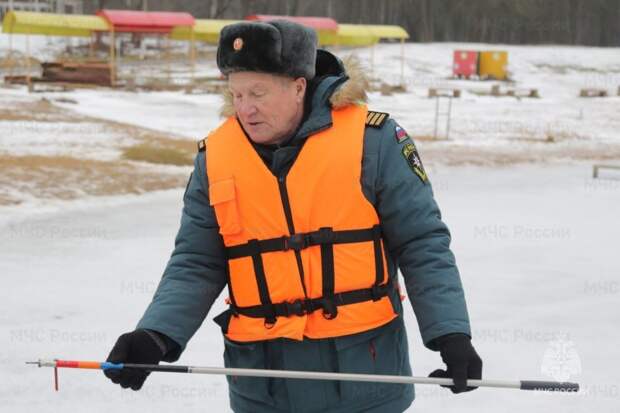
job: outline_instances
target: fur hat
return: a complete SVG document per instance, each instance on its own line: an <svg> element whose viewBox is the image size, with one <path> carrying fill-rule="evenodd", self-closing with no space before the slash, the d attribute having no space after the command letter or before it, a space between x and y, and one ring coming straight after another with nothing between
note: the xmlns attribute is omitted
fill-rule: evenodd
<svg viewBox="0 0 620 413"><path fill-rule="evenodd" d="M241 22L225 26L221 31L217 55L217 66L224 75L234 72L243 71L252 71L287 75L295 78L304 77L309 80L315 76L315 68L317 36L314 30L299 24L284 20L275 20L267 22Z"/></svg>

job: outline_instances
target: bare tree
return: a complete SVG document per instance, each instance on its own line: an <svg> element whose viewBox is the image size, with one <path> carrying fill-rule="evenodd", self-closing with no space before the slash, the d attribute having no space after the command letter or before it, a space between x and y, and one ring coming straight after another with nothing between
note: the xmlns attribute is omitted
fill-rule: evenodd
<svg viewBox="0 0 620 413"><path fill-rule="evenodd" d="M275 0L147 0L133 0L98 0L94 2L85 2L86 12L93 12L87 7L132 8L155 10L176 10L188 12L198 18L219 18L242 19L251 14L308 15L332 17L342 23L393 24L402 25L410 34L412 41L445 41L494 42L521 44L530 43L580 44L602 46L620 46L620 0L380 0Z"/></svg>

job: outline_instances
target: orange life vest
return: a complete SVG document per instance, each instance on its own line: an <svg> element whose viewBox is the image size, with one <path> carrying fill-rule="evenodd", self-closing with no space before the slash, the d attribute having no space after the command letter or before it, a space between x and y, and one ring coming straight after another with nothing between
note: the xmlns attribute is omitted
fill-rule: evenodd
<svg viewBox="0 0 620 413"><path fill-rule="evenodd" d="M206 159L210 202L214 209L227 252L229 293L232 313L224 334L230 339L244 342L284 337L292 339L336 337L365 331L387 323L397 316L388 295L393 288L388 276L378 216L373 206L363 195L360 183L364 132L367 110L365 106L350 106L332 112L333 126L309 137L287 175L278 178L269 170L246 137L237 119L231 116L206 139Z"/></svg>

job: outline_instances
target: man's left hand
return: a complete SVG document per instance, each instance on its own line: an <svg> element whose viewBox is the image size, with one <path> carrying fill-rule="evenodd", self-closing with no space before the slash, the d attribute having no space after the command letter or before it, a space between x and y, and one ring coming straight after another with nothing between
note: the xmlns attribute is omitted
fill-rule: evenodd
<svg viewBox="0 0 620 413"><path fill-rule="evenodd" d="M454 386L442 386L450 388L453 393L459 393L473 390L478 387L467 386L467 379L482 379L482 362L471 343L470 337L464 334L458 333L437 337L434 341L440 352L442 359L447 366L447 370L438 369L432 372L428 377L452 378L454 382Z"/></svg>

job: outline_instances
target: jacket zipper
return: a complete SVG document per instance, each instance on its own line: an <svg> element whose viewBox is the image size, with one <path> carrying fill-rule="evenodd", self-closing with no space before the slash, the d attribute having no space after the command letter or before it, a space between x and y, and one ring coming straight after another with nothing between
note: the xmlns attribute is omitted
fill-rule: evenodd
<svg viewBox="0 0 620 413"><path fill-rule="evenodd" d="M293 222L292 215L288 193L286 185L286 175L282 175L278 177L278 185L281 198L289 232L289 236L295 234L295 230ZM304 293L304 297L308 299L308 296L304 279L304 271L301 256L301 252L298 250L294 250L295 255L299 274L302 288Z"/></svg>

